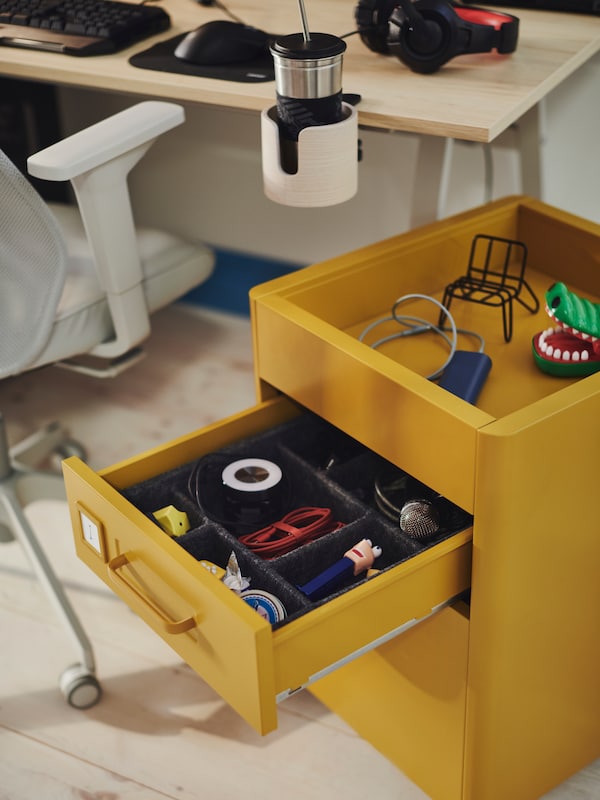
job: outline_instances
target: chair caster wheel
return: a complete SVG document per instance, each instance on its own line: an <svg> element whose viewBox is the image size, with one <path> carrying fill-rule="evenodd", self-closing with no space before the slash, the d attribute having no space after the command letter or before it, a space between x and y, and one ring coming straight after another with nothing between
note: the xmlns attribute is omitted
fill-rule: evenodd
<svg viewBox="0 0 600 800"><path fill-rule="evenodd" d="M61 443L57 451L64 458L72 456L76 456L85 461L87 457L87 452L81 443L72 439L67 439Z"/></svg>
<svg viewBox="0 0 600 800"><path fill-rule="evenodd" d="M62 462L63 460L72 456L76 456L85 462L87 459L87 452L80 443L74 440L65 440L59 444L51 454L51 466L54 471L62 474Z"/></svg>
<svg viewBox="0 0 600 800"><path fill-rule="evenodd" d="M65 669L60 678L59 684L61 690L69 704L76 709L83 710L92 707L99 701L102 694L102 690L100 684L94 674L80 664L75 664Z"/></svg>

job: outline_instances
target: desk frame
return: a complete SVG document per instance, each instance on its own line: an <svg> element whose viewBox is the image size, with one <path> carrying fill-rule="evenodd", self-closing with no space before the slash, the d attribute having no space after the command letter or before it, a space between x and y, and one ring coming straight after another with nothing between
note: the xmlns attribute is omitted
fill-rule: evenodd
<svg viewBox="0 0 600 800"><path fill-rule="evenodd" d="M519 190L536 197L541 197L540 131L539 104L548 94L600 50L600 18L585 15L519 10L520 30L518 50L508 57L491 53L458 57L433 76L415 75L396 58L373 54L356 35L348 37L344 63L344 91L360 93L359 126L371 129L421 134L410 228L443 216L444 175L448 172L452 139L489 143L518 122L522 185ZM170 30L117 54L84 58L13 48L0 48L0 74L16 78L214 106L258 113L273 104L275 89L273 82L247 84L141 69L128 64L132 54L224 15L218 9L202 7L186 0L167 0L164 4L174 23ZM289 33L299 30L300 22L295 1L259 5L251 0L236 0L235 11L246 23L269 31ZM343 36L354 28L352 6L345 0L322 0L307 7L310 28Z"/></svg>

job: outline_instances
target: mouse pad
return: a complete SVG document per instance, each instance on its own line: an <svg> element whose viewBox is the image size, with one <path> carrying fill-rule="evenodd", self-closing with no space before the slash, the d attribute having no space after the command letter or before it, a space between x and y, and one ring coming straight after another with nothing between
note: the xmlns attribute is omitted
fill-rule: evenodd
<svg viewBox="0 0 600 800"><path fill-rule="evenodd" d="M186 34L185 33L158 43L148 49L130 57L129 63L136 67L157 71L191 75L222 80L252 83L274 81L274 68L272 56L268 53L250 62L225 65L195 65L177 58L174 54L174 50Z"/></svg>

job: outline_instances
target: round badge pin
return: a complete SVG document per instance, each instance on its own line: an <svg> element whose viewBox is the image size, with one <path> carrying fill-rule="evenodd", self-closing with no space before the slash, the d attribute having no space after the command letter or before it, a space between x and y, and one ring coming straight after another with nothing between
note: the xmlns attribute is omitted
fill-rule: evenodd
<svg viewBox="0 0 600 800"><path fill-rule="evenodd" d="M284 619L286 615L286 609L280 600L274 595L266 591L253 589L255 590L247 590L241 593L240 597L267 621L273 624Z"/></svg>

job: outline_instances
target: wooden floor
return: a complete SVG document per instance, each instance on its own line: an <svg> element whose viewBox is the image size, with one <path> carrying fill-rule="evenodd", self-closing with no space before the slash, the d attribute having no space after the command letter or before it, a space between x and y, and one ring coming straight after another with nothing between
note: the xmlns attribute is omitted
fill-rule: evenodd
<svg viewBox="0 0 600 800"><path fill-rule="evenodd" d="M68 707L57 683L63 669L81 657L56 617L17 543L0 544L0 800L157 800L164 797L180 800L269 800L284 797L288 800L364 800L426 800L425 794L307 692L296 695L279 708L280 729L261 739L233 711L117 598L74 555L66 503L59 500L33 502L27 513L91 640L104 693L101 703L85 712ZM51 419L61 418L88 448L90 464L97 469L249 406L254 402L250 329L248 319L179 307L158 315L146 360L116 379L101 381L51 369L0 383L0 404L13 442ZM600 760L545 796L546 800L598 800L600 796Z"/></svg>

